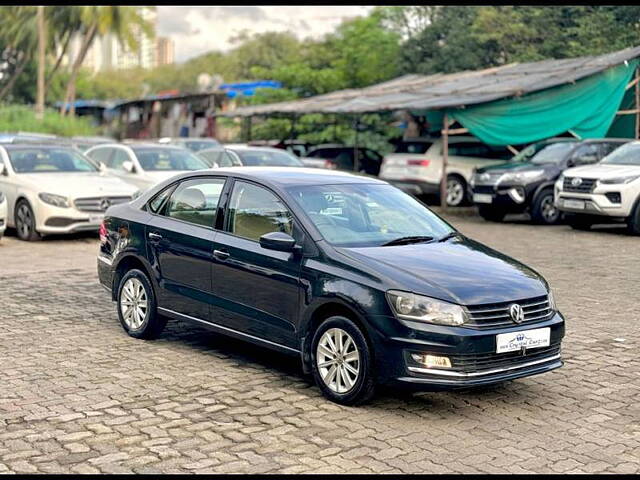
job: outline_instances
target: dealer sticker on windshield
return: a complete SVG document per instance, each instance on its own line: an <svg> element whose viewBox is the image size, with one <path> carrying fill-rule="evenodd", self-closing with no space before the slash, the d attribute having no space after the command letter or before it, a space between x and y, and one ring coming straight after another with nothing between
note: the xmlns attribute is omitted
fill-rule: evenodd
<svg viewBox="0 0 640 480"><path fill-rule="evenodd" d="M550 328L542 328L502 334L496 335L496 353L503 353L527 349L542 347L550 345Z"/></svg>

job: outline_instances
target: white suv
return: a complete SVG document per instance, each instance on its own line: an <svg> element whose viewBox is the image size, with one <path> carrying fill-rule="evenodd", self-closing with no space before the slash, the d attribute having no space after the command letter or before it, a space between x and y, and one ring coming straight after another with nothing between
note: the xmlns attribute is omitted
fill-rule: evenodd
<svg viewBox="0 0 640 480"><path fill-rule="evenodd" d="M610 223L616 221L625 221L631 232L640 236L640 141L634 141L621 146L595 165L572 168L564 171L555 185L555 205L566 214L568 223L575 229L587 229L596 223Z"/></svg>
<svg viewBox="0 0 640 480"><path fill-rule="evenodd" d="M405 140L398 144L394 153L385 156L379 174L380 178L411 194L439 194L439 188L443 167L442 151L443 147L442 139L415 138ZM513 154L505 147L490 146L482 143L476 138L471 136L455 136L449 138L447 174L447 205L452 206L459 206L465 203L469 198L468 184L472 177L475 168L488 166L501 163L512 158Z"/></svg>

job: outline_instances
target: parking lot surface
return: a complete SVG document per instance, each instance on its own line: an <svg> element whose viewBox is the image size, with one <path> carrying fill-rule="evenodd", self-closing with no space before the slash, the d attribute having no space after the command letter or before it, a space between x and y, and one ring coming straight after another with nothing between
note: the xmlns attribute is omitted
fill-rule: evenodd
<svg viewBox="0 0 640 480"><path fill-rule="evenodd" d="M173 320L158 341L140 341L127 336L118 323L114 305L96 280L97 236L47 239L30 245L6 236L0 246L0 473L131 472L147 473L224 472L243 473L312 472L335 473L397 472L418 473L476 472L640 472L640 316L638 305L640 286L640 239L615 228L577 233L565 226L537 227L522 223L490 224L473 217L449 216L449 221L464 233L522 261L544 275L554 288L558 305L567 318L567 335L563 343L564 369L480 390L409 395L398 392L382 392L369 404L356 408L339 406L324 399L308 377L303 375L295 358L286 357Z"/></svg>

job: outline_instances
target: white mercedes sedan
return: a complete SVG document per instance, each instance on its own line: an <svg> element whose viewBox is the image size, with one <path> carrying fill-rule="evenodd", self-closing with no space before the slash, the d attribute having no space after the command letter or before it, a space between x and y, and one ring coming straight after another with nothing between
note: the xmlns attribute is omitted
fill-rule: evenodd
<svg viewBox="0 0 640 480"><path fill-rule="evenodd" d="M19 238L28 241L38 240L42 235L71 233L81 231L98 231L106 210L109 206L130 201L136 192L136 188L105 172L101 172L97 167L75 148L57 145L29 144L9 144L0 146L0 191L6 196L7 210L6 226L15 228Z"/></svg>
<svg viewBox="0 0 640 480"><path fill-rule="evenodd" d="M143 191L159 182L178 174L193 170L210 169L208 163L204 160L185 148L169 145L163 145L155 143L142 143L120 144L114 143L94 146L86 151L86 155L104 170Z"/></svg>

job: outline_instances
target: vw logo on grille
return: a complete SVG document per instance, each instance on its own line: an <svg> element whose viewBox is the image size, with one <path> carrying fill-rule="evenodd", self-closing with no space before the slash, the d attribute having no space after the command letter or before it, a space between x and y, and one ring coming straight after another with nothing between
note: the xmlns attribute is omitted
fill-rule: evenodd
<svg viewBox="0 0 640 480"><path fill-rule="evenodd" d="M582 178L578 177L576 177L571 180L571 185L575 187L577 187L581 185L582 183Z"/></svg>
<svg viewBox="0 0 640 480"><path fill-rule="evenodd" d="M522 323L524 320L524 311L521 305L517 304L512 304L509 308L509 313L513 321L517 323Z"/></svg>
<svg viewBox="0 0 640 480"><path fill-rule="evenodd" d="M111 201L107 198L103 198L100 203L100 206L101 210L106 211L111 205Z"/></svg>

